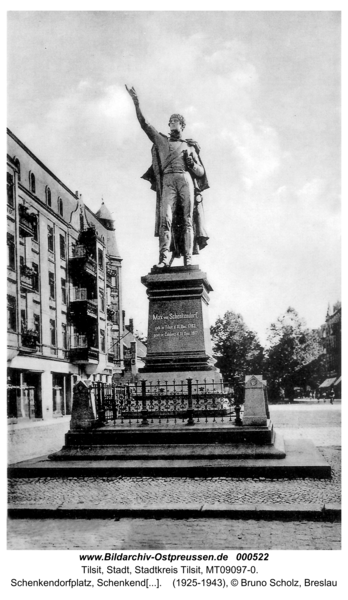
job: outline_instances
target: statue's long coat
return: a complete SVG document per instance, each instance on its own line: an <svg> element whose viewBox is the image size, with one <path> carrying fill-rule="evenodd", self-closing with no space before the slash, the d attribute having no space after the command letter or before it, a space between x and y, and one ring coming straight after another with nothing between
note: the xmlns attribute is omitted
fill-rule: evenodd
<svg viewBox="0 0 348 600"><path fill-rule="evenodd" d="M154 144L151 151L152 157L152 165L141 178L150 182L152 190L156 191L156 205L155 236L158 237L160 228L160 207L162 199L162 189L163 175L159 155L156 147ZM193 229L194 233L193 254L199 254L199 250L202 250L207 244L208 236L205 227L203 201L199 202L195 200L193 214ZM172 231L172 242L170 250L173 252L173 256L176 258L184 254L184 248L182 218L179 211L173 216ZM195 197L201 197L201 192L209 188L207 177L204 169L204 174L201 178L196 178L192 176L195 193ZM200 149L197 143L192 140L186 139L186 143L194 147L200 162L204 167L199 154Z"/></svg>

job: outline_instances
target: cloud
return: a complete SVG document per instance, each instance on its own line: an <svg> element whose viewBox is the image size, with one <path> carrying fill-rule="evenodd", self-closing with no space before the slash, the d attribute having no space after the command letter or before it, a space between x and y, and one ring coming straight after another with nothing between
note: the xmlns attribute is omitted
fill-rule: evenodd
<svg viewBox="0 0 348 600"><path fill-rule="evenodd" d="M281 161L281 153L279 141L277 133L273 128L259 121L254 123L244 120L242 120L231 129L224 129L220 135L224 140L229 142L234 153L239 159L240 165L241 177L247 189L249 189L259 182L271 177L279 168Z"/></svg>
<svg viewBox="0 0 348 600"><path fill-rule="evenodd" d="M341 226L340 219L340 204L338 195L331 192L329 188L328 183L324 178L315 178L305 183L296 193L297 199L301 205L301 209L305 218L310 222L312 227L318 226L320 222L326 229L335 231L338 236Z"/></svg>
<svg viewBox="0 0 348 600"><path fill-rule="evenodd" d="M109 86L105 89L103 94L97 103L96 108L99 112L101 117L104 116L123 123L125 119L132 118L134 117L134 110L129 98L125 92L125 89L115 85L113 86Z"/></svg>

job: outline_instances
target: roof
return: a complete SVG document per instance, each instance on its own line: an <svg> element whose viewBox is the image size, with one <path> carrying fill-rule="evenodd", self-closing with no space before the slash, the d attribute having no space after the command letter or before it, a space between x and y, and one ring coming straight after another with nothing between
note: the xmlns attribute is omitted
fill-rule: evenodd
<svg viewBox="0 0 348 600"><path fill-rule="evenodd" d="M106 228L103 223L99 220L98 213L94 214L88 206L84 205L87 212L87 217L89 224L95 225L97 231L100 236L103 235L106 243L107 249L107 253L113 257L117 258L121 258L117 244L116 237L116 233L114 229L111 230ZM105 207L107 211L109 210ZM100 208L98 212L100 212Z"/></svg>
<svg viewBox="0 0 348 600"><path fill-rule="evenodd" d="M102 204L100 208L95 214L95 215L99 220L101 219L106 220L113 221L113 218L109 210L106 206L104 202L102 202Z"/></svg>
<svg viewBox="0 0 348 600"><path fill-rule="evenodd" d="M132 341L136 341L137 345L137 356L140 358L145 357L147 353L147 349L145 345L137 338L132 333L128 331L128 333L124 332L124 337L122 341L124 345L128 348L130 348L130 344Z"/></svg>

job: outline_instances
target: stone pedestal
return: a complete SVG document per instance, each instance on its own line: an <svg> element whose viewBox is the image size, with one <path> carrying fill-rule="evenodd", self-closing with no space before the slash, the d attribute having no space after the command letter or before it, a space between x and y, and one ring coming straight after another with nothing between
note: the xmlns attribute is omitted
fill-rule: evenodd
<svg viewBox="0 0 348 600"><path fill-rule="evenodd" d="M195 381L221 381L219 370L215 368L212 353L208 313L209 293L212 289L207 279L207 275L194 265L189 267L153 268L150 273L141 279L142 283L146 286L149 300L149 312L147 354L145 361L145 367L139 370L140 376L149 381L185 381L189 376Z"/></svg>
<svg viewBox="0 0 348 600"><path fill-rule="evenodd" d="M260 376L251 375L253 376L246 376L245 381L245 398L243 424L245 426L264 426L268 424L269 415L266 388L266 382L263 380L261 374Z"/></svg>
<svg viewBox="0 0 348 600"><path fill-rule="evenodd" d="M96 426L97 422L97 418L92 406L88 385L82 381L80 381L74 386L73 393L73 402L71 419L70 424L70 431L81 430L88 430Z"/></svg>

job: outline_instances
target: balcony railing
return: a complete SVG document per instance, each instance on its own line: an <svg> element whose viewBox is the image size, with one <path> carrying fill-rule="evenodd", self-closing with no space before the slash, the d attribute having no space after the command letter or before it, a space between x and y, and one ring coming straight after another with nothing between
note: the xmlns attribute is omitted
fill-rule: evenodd
<svg viewBox="0 0 348 600"><path fill-rule="evenodd" d="M86 288L73 288L72 294L71 301L77 301L75 302L81 301L85 301L87 300L92 303L96 305L98 304L97 299L92 297L88 297L90 293L88 289Z"/></svg>
<svg viewBox="0 0 348 600"><path fill-rule="evenodd" d="M30 351L35 352L37 351L37 347L39 343L39 336L38 332L34 330L24 329L21 335L21 343L23 347Z"/></svg>
<svg viewBox="0 0 348 600"><path fill-rule="evenodd" d="M97 273L97 265L96 261L92 258L88 249L85 245L76 245L71 251L70 258L71 264L76 263L76 268L83 269L89 273L96 275Z"/></svg>
<svg viewBox="0 0 348 600"><path fill-rule="evenodd" d="M21 265L20 270L20 283L22 288L27 291L34 291L34 287L36 283L36 279L35 278L36 274L34 270L26 265Z"/></svg>
<svg viewBox="0 0 348 600"><path fill-rule="evenodd" d="M88 293L87 289L82 288L80 289L75 289L73 292L73 296L70 305L70 314L72 318L79 319L84 319L87 317L91 317L96 318L98 313L98 303L97 299L87 297Z"/></svg>
<svg viewBox="0 0 348 600"><path fill-rule="evenodd" d="M71 362L82 363L80 364L92 362L93 363L98 362L99 358L99 352L97 348L93 347L88 339L87 335L74 335L71 341L70 358Z"/></svg>
<svg viewBox="0 0 348 600"><path fill-rule="evenodd" d="M71 257L74 258L87 258L89 254L89 253L85 245L76 245L72 250Z"/></svg>

